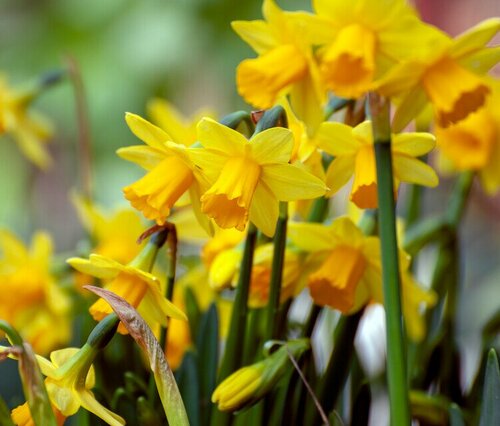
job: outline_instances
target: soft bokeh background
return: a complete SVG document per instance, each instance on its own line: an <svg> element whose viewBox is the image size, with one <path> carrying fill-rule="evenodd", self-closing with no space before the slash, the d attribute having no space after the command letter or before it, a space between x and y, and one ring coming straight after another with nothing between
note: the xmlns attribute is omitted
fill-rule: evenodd
<svg viewBox="0 0 500 426"><path fill-rule="evenodd" d="M237 19L261 19L261 1L251 0L0 0L0 72L5 73L12 83L21 83L35 78L43 72L64 67L69 54L80 63L88 102L93 153L94 189L96 201L107 206L124 203L120 189L141 175L139 168L118 158L115 153L116 148L137 143L124 122L124 111L131 111L144 116L146 101L154 96L166 97L187 115L202 107L214 108L221 116L236 109L248 108L236 95L234 71L239 61L254 54L231 30L230 21ZM0 137L0 226L9 228L27 240L35 229L45 229L53 233L58 251L69 251L83 234L68 197L69 191L79 186L79 161L76 144L78 134L73 91L69 83L65 82L43 94L33 105L52 119L57 131L50 148L55 161L51 171L40 173L21 156L16 146L8 138ZM500 212L499 198L487 198L479 187L475 185L471 198L473 205L468 212L463 234L464 295L458 328L463 347L469 347L465 383L475 367L475 351L479 327L498 305L499 284ZM455 35L484 18L500 15L500 3L496 0L417 0L424 19ZM444 179L438 190L426 192L425 207L428 212L443 211L451 183ZM278 1L284 9L310 8L308 1Z"/></svg>

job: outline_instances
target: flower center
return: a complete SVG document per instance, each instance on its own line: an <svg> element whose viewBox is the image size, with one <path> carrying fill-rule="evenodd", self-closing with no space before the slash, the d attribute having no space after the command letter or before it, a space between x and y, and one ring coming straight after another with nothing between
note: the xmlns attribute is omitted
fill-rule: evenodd
<svg viewBox="0 0 500 426"><path fill-rule="evenodd" d="M237 69L237 85L239 94L255 107L266 109L272 107L280 91L289 85L305 77L308 68L306 60L298 48L293 45L282 45L266 53L255 59L248 59L241 62Z"/></svg>
<svg viewBox="0 0 500 426"><path fill-rule="evenodd" d="M377 193L376 168L374 149L373 144L361 146L356 156L355 163L355 175L350 200L360 208L376 208L378 204Z"/></svg>
<svg viewBox="0 0 500 426"><path fill-rule="evenodd" d="M312 297L317 304L322 305L326 305L345 313L351 309L354 303L356 289L358 284L366 269L366 260L360 250L349 246L338 246L328 256L320 268L309 277L309 286Z"/></svg>
<svg viewBox="0 0 500 426"><path fill-rule="evenodd" d="M254 161L247 157L236 157L228 160L224 166L217 180L212 186L201 198L201 211L211 217L222 228L235 228L242 232L248 220L249 210L253 195L261 173L261 167Z"/></svg>
<svg viewBox="0 0 500 426"><path fill-rule="evenodd" d="M183 193L190 187L194 180L194 176L192 171L184 161L176 156L173 155L166 158L161 162L151 171L138 181L131 185L123 189L125 197L131 203L133 207L143 212L144 216L149 219L154 220L160 225L164 223L166 218L169 214L170 210Z"/></svg>
<svg viewBox="0 0 500 426"><path fill-rule="evenodd" d="M375 70L375 59L376 39L374 33L363 26L356 24L352 24L345 27L340 31L335 40L326 48L321 59L321 70L327 86L334 91L337 95L349 98L354 98L358 97L368 90L373 78Z"/></svg>
<svg viewBox="0 0 500 426"><path fill-rule="evenodd" d="M422 84L435 109L438 123L442 127L446 127L465 118L484 104L486 97L490 90L477 76L463 68L452 59L448 57L444 57L433 65L423 76Z"/></svg>

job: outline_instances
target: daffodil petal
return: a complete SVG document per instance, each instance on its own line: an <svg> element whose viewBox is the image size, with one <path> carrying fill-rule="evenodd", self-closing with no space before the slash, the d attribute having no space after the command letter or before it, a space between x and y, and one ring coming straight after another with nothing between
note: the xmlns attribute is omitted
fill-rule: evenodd
<svg viewBox="0 0 500 426"><path fill-rule="evenodd" d="M359 245L363 239L362 231L354 224L350 218L346 217L339 217L332 222L331 229L332 234L341 241L350 241L350 244L355 247Z"/></svg>
<svg viewBox="0 0 500 426"><path fill-rule="evenodd" d="M287 236L294 245L301 250L307 252L314 252L330 250L334 247L335 241L332 236L327 227L323 224L309 223L289 222L287 232Z"/></svg>
<svg viewBox="0 0 500 426"><path fill-rule="evenodd" d="M100 418L111 426L121 426L125 425L125 420L116 414L112 412L103 406L98 402L90 391L84 390L79 391L79 397L81 402L81 406L87 410L91 412Z"/></svg>
<svg viewBox="0 0 500 426"><path fill-rule="evenodd" d="M19 147L25 156L42 170L46 170L52 165L52 160L45 147L45 141L41 139L28 128L18 127L12 130L13 137L17 140Z"/></svg>
<svg viewBox="0 0 500 426"><path fill-rule="evenodd" d="M485 46L500 30L500 18L494 17L483 21L456 37L450 50L450 54L453 58L458 59L475 51Z"/></svg>
<svg viewBox="0 0 500 426"><path fill-rule="evenodd" d="M392 140L392 151L395 152L415 157L421 156L428 153L433 150L436 144L436 139L432 134L420 132L418 133L403 133L395 135Z"/></svg>
<svg viewBox="0 0 500 426"><path fill-rule="evenodd" d="M231 26L241 39L251 46L258 54L262 54L272 49L278 45L278 41L270 28L269 24L262 20L256 20L252 21L235 21L231 22Z"/></svg>
<svg viewBox="0 0 500 426"><path fill-rule="evenodd" d="M250 208L249 216L249 220L255 224L266 236L274 236L275 229L279 214L279 203L275 196L264 183L260 182L256 187Z"/></svg>
<svg viewBox="0 0 500 426"><path fill-rule="evenodd" d="M202 194L201 188L197 182L196 182L190 187L189 192L192 206L192 210L199 224L205 231L209 236L214 236L214 228L212 223L210 219L205 215L201 211L201 203L200 201Z"/></svg>
<svg viewBox="0 0 500 426"><path fill-rule="evenodd" d="M114 277L118 274L118 269L116 269L110 265L106 262L108 259L105 258L105 261L100 262L98 258L92 258L92 256L99 256L97 255L91 255L91 259L76 258L76 257L67 259L67 263L68 263L75 269L79 271L98 278L105 279L109 279Z"/></svg>
<svg viewBox="0 0 500 426"><path fill-rule="evenodd" d="M139 146L133 146L120 148L116 152L120 158L130 161L137 164L146 170L151 170L157 166L161 161L165 159L165 153L154 148L147 146L141 145Z"/></svg>
<svg viewBox="0 0 500 426"><path fill-rule="evenodd" d="M291 201L316 198L325 194L327 188L323 181L304 170L294 165L271 165L263 167L261 179L269 188L278 200L283 201Z"/></svg>
<svg viewBox="0 0 500 426"><path fill-rule="evenodd" d="M228 156L234 156L244 154L245 146L248 142L244 136L235 130L221 124L212 119L205 117L197 124L198 139L205 148L210 150L219 151Z"/></svg>
<svg viewBox="0 0 500 426"><path fill-rule="evenodd" d="M164 99L155 98L148 102L147 107L148 114L152 119L156 123L170 135L172 139L171 140L177 143L188 146L192 143L190 134L183 122L183 118L173 105Z"/></svg>
<svg viewBox="0 0 500 426"><path fill-rule="evenodd" d="M220 151L210 151L206 149L202 148L193 148L188 151L189 152L189 156L192 162L201 169L201 173L212 183L217 180L221 170L229 157Z"/></svg>
<svg viewBox="0 0 500 426"><path fill-rule="evenodd" d="M375 90L384 96L388 97L392 97L409 91L418 84L419 81L426 69L427 65L423 63L419 63L415 61L407 61L395 66L395 67L390 71L380 80L375 85Z"/></svg>
<svg viewBox="0 0 500 426"><path fill-rule="evenodd" d="M354 173L355 165L355 156L347 156L345 157L339 157L335 158L329 166L326 176L326 184L329 189L328 195L333 195L348 182Z"/></svg>
<svg viewBox="0 0 500 426"><path fill-rule="evenodd" d="M261 165L277 163L287 163L290 159L293 147L293 136L290 130L277 127L264 130L253 137L251 141L252 152L252 156L255 161Z"/></svg>
<svg viewBox="0 0 500 426"><path fill-rule="evenodd" d="M163 151L164 149L164 142L172 138L164 131L138 115L131 113L126 113L125 119L130 129L134 134L136 136L151 147Z"/></svg>
<svg viewBox="0 0 500 426"><path fill-rule="evenodd" d="M53 245L51 237L45 232L36 232L32 240L31 250L33 257L39 265L45 265L49 264L50 258L52 254L53 250Z"/></svg>
<svg viewBox="0 0 500 426"><path fill-rule="evenodd" d="M473 54L469 55L460 61L460 65L464 66L464 67L473 71L478 74L485 74L498 63L500 62L500 45L495 47L487 48L482 49L477 52Z"/></svg>
<svg viewBox="0 0 500 426"><path fill-rule="evenodd" d="M320 148L329 154L336 156L354 155L357 151L361 143L353 137L353 128L343 123L331 122L323 122L320 126L316 135L318 146Z"/></svg>
<svg viewBox="0 0 500 426"><path fill-rule="evenodd" d="M394 155L393 157L394 175L397 179L403 182L418 184L430 187L434 187L438 185L439 181L436 172L428 165L421 161L411 157L403 155Z"/></svg>

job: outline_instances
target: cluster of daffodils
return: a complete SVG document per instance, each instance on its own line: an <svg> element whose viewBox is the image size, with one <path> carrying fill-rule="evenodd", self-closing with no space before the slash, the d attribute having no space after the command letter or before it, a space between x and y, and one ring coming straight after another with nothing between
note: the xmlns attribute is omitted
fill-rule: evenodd
<svg viewBox="0 0 500 426"><path fill-rule="evenodd" d="M413 7L404 0L313 0L313 12L280 10L273 0L263 0L263 20L232 22L234 31L255 50L257 57L243 60L236 69L236 90L256 111L238 111L219 118L207 109L185 119L168 101L154 98L147 106L148 118L126 112L127 127L143 144L119 148L118 156L145 169L143 177L122 189L130 207L108 214L87 196L72 194L72 201L88 237L65 263L52 259L52 241L46 233L36 233L29 248L8 231L0 231L0 317L16 329L38 354L32 368L41 372L54 417L51 424L62 424L82 407L111 425L122 425L131 417L133 424L164 424L158 409L161 401L169 424L231 425L235 411L243 424L319 424L328 420L343 388L354 408L367 403L361 390L370 380L354 360L354 337L367 305L380 304L386 309L388 386L393 424L409 424L409 400L416 418L435 424L437 405L462 402L453 391L452 373L432 367L431 363L452 364L447 354L456 350L452 337L458 282L457 230L475 174L488 195L500 189L500 82L487 72L500 60L500 50L486 45L500 30L500 18L486 20L453 39L438 29L421 21ZM12 135L29 158L42 168L50 163L42 145L51 132L27 110L34 93L19 94L0 81L0 132ZM434 165L443 173L460 173L454 198L436 220L420 216L417 186L435 188L440 183ZM326 353L326 366L318 370L310 349L319 350L312 338L331 310L339 314L332 354ZM415 274L420 249L429 244L436 247L431 282L420 283ZM29 424L38 404L28 397L28 402L12 411L15 424ZM395 206L407 203L405 218L409 231L396 233ZM12 347L1 346L0 356L22 360L26 350L12 341ZM80 349L66 347L75 339L72 330L91 333ZM429 399L410 398L406 369L416 392L429 392ZM115 413L123 400L133 402L122 417ZM117 332L115 352L103 350ZM129 344L132 337L144 353L142 358L134 353L138 348ZM294 320L293 311L305 312L300 321ZM261 353L270 344L278 350ZM97 398L91 389L101 383ZM440 404L431 399L437 389ZM119 373L121 362L128 371ZM343 387L349 375L350 388Z"/></svg>

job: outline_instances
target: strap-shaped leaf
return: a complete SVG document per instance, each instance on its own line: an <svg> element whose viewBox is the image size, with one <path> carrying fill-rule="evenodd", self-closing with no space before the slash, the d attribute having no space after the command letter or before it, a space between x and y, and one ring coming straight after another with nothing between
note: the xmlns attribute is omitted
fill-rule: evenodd
<svg viewBox="0 0 500 426"><path fill-rule="evenodd" d="M479 426L500 425L500 373L498 359L497 355L494 349L491 349L488 354L488 358L486 366L483 393L481 414Z"/></svg>

